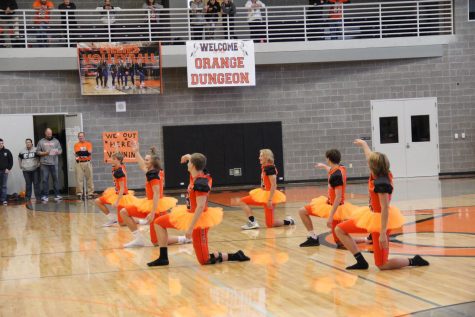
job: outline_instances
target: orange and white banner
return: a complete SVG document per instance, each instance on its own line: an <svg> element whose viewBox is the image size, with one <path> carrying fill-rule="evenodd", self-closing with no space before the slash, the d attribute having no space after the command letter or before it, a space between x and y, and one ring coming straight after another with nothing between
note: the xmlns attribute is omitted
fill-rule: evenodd
<svg viewBox="0 0 475 317"><path fill-rule="evenodd" d="M132 149L133 142L138 142L138 131L122 131L118 132L103 132L104 162L109 164L111 161L112 154L118 151L124 155L124 159L123 162L137 162L135 153Z"/></svg>
<svg viewBox="0 0 475 317"><path fill-rule="evenodd" d="M241 86L255 86L255 67L254 44L253 40L224 40L220 41L186 41L188 83L188 87L192 88L199 87L218 87Z"/></svg>

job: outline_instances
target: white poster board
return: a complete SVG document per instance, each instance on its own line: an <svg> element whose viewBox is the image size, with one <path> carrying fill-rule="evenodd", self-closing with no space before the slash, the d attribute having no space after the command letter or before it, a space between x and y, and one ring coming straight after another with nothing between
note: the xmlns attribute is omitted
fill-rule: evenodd
<svg viewBox="0 0 475 317"><path fill-rule="evenodd" d="M255 67L254 44L253 40L217 40L213 41L186 41L187 57L188 88L208 87L225 87L248 86L255 86Z"/></svg>

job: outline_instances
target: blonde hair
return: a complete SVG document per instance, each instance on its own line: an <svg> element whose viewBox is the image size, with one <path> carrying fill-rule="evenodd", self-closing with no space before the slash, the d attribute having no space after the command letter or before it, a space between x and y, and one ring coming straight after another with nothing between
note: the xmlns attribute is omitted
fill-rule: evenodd
<svg viewBox="0 0 475 317"><path fill-rule="evenodd" d="M267 149L261 149L260 152L263 156L268 162L273 164L274 162L274 155L272 151L273 150Z"/></svg>
<svg viewBox="0 0 475 317"><path fill-rule="evenodd" d="M388 177L390 169L390 164L388 159L386 155L382 153L378 152L372 152L369 158L369 167L373 175L377 177L384 176Z"/></svg>
<svg viewBox="0 0 475 317"><path fill-rule="evenodd" d="M124 155L124 154L120 152L116 152L114 153L113 153L111 157L118 160L121 164L123 163Z"/></svg>
<svg viewBox="0 0 475 317"><path fill-rule="evenodd" d="M207 160L206 156L200 153L194 153L192 154L191 155L190 162L192 163L197 171L201 171L205 169L207 161Z"/></svg>

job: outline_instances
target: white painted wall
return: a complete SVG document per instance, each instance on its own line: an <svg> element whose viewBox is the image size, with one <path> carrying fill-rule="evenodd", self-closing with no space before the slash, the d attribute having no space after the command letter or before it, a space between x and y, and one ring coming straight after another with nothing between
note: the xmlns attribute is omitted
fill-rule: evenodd
<svg viewBox="0 0 475 317"><path fill-rule="evenodd" d="M12 153L14 162L13 168L9 176L7 185L8 189L8 194L17 193L25 190L25 184L23 175L18 162L18 154L25 146L25 138L32 138L35 145L38 140L34 140L33 121L33 115L0 115L0 138L4 139L5 148L9 149Z"/></svg>

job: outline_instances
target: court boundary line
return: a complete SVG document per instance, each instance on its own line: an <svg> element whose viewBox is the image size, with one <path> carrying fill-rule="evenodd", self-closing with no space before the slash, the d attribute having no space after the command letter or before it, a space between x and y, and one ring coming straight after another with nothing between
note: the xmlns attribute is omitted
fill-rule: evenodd
<svg viewBox="0 0 475 317"><path fill-rule="evenodd" d="M418 311L412 312L408 314L400 315L394 317L409 317L413 315L411 314L416 314L425 312L429 312L433 310L437 310L443 308L449 308L455 306L467 304L471 303L475 303L475 301L466 301L468 302L464 302L452 304L446 305L444 306L431 308Z"/></svg>
<svg viewBox="0 0 475 317"><path fill-rule="evenodd" d="M413 298L431 305L439 307L443 307L443 306L437 303L407 292L384 284L365 277L358 274L354 274L356 275L363 280L373 283L377 285L388 289L396 292ZM354 275L346 270L345 270L326 263L311 257L310 256L310 260L320 264L347 274Z"/></svg>

